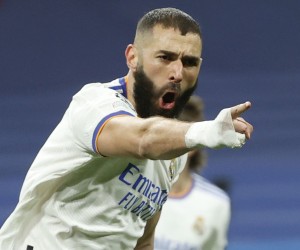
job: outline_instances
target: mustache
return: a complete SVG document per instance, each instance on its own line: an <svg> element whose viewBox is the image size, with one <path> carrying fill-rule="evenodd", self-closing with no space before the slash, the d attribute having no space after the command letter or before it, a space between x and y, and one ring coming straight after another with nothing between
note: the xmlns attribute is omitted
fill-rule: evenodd
<svg viewBox="0 0 300 250"><path fill-rule="evenodd" d="M173 91L180 94L181 96L180 92L181 94L181 84L179 83L170 82L168 83L167 83L165 87L164 87L158 91L156 93L155 97L159 98L161 96L166 92L169 91L167 90Z"/></svg>
<svg viewBox="0 0 300 250"><path fill-rule="evenodd" d="M180 83L176 83L172 82L167 85L169 86L171 90L179 91L180 93L181 87Z"/></svg>

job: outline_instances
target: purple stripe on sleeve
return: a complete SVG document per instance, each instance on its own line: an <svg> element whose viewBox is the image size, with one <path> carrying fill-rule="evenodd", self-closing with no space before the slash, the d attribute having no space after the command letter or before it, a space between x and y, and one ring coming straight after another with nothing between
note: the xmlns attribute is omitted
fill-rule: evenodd
<svg viewBox="0 0 300 250"><path fill-rule="evenodd" d="M119 112L112 113L106 116L99 122L94 131L92 141L93 148L94 152L98 153L97 150L97 146L96 148L97 143L96 141L98 133L100 129L106 121L112 117L120 115L127 115L134 116L134 115L128 112L124 111L117 111Z"/></svg>
<svg viewBox="0 0 300 250"><path fill-rule="evenodd" d="M119 78L119 82L121 85L121 87L123 91L123 96L127 98L127 91L125 77L121 77L123 78Z"/></svg>

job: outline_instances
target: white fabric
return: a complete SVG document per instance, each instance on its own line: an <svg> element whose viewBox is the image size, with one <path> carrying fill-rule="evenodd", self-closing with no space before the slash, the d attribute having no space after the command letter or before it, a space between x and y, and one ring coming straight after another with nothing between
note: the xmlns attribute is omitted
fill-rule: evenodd
<svg viewBox="0 0 300 250"><path fill-rule="evenodd" d="M155 250L224 250L227 244L227 232L230 219L230 199L223 191L200 176L195 174L193 177L193 185L190 192L180 197L169 197L162 210L161 216L156 229L155 238Z"/></svg>
<svg viewBox="0 0 300 250"><path fill-rule="evenodd" d="M171 161L164 161L142 160L123 158L103 157L97 153L96 143L97 133L110 117L123 114L137 116L127 99L121 95L126 91L123 78L105 84L95 83L86 85L75 96L61 121L43 146L29 170L23 185L19 202L16 208L0 230L0 250L25 250L27 245L32 245L36 249L78 250L89 249L133 249L136 244L138 238L142 235L146 221L160 208L165 201L171 185L182 170L186 160L186 155Z"/></svg>
<svg viewBox="0 0 300 250"><path fill-rule="evenodd" d="M192 124L185 136L185 142L187 147L190 148L196 147L205 146L212 148L219 148L225 146L233 148L238 147L242 147L245 143L246 138L244 134L236 133L232 121L231 113L230 108L227 109L223 109L215 119L216 120L210 121L199 122Z"/></svg>

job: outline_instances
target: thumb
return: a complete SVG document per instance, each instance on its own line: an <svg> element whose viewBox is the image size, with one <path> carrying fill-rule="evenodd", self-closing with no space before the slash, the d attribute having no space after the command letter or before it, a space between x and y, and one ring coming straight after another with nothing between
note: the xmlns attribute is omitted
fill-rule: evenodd
<svg viewBox="0 0 300 250"><path fill-rule="evenodd" d="M248 101L242 104L237 105L233 107L231 107L231 113L232 119L234 119L238 117L243 113L248 110L251 106L251 103Z"/></svg>

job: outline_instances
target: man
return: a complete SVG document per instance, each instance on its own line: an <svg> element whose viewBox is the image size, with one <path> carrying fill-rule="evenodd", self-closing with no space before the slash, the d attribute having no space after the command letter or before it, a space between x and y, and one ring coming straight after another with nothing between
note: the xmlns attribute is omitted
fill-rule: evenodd
<svg viewBox="0 0 300 250"><path fill-rule="evenodd" d="M221 112L215 120L201 123L180 122L170 118L176 117L195 88L201 63L202 42L199 26L189 15L172 8L151 10L138 23L134 44L128 45L125 54L129 71L126 76L104 84L96 83L86 85L74 97L62 120L50 136L32 164L22 188L18 205L1 230L0 237L0 249L134 249L153 249L154 231L160 212L172 184L184 166L186 158L185 153L198 147L206 146L216 148L223 146L240 147L250 138L253 127L239 116L252 105L247 102Z"/></svg>
<svg viewBox="0 0 300 250"><path fill-rule="evenodd" d="M180 250L224 250L227 244L227 232L230 219L230 200L227 194L219 188L209 182L198 174L204 164L206 156L202 149L197 149L188 153L188 157L187 164L169 193L169 197L162 210L161 217L155 232L155 250L169 250L173 249ZM198 122L203 120L203 102L198 96L192 96L188 102L179 118L184 121Z"/></svg>

